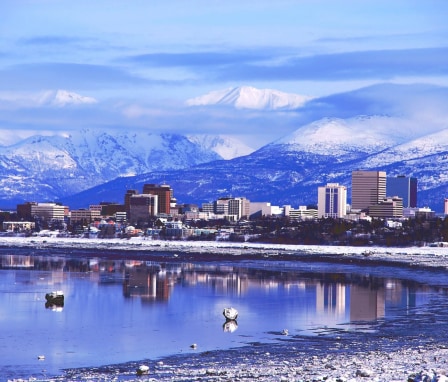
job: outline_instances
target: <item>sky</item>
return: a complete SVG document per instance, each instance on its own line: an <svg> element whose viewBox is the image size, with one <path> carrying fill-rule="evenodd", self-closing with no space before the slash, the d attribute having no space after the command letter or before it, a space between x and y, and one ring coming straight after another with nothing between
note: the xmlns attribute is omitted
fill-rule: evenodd
<svg viewBox="0 0 448 382"><path fill-rule="evenodd" d="M28 135L38 133L46 134L84 127L131 129L145 129L160 132L197 133L245 135L256 147L273 139L272 124L279 125L276 134L286 134L305 121L292 114L243 112L228 113L221 110L199 110L186 107L185 101L212 91L241 86L251 86L316 97L326 97L378 84L429 84L448 87L448 2L444 0L337 0L246 0L212 1L208 0L174 1L136 0L5 0L0 2L0 125L3 137L0 144L10 144ZM82 96L85 102L75 108L50 102L59 89Z"/></svg>

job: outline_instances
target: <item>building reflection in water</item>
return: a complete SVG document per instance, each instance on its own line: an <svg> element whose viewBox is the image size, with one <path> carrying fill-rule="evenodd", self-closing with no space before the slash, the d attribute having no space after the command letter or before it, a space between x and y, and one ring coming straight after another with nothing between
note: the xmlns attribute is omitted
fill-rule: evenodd
<svg viewBox="0 0 448 382"><path fill-rule="evenodd" d="M128 298L139 297L145 302L160 301L168 301L170 294L170 281L172 274L170 273L167 274L166 269L157 264L156 264L142 262L140 263L127 264L123 285L123 295Z"/></svg>
<svg viewBox="0 0 448 382"><path fill-rule="evenodd" d="M338 283L334 283L324 284L318 283L315 285L316 289L316 311L319 313L325 313L330 320L331 318L333 322L339 322L339 320L345 317L346 303L346 286L342 284Z"/></svg>
<svg viewBox="0 0 448 382"><path fill-rule="evenodd" d="M352 285L350 289L350 321L371 321L385 316L385 297L384 288L375 289L357 285Z"/></svg>
<svg viewBox="0 0 448 382"><path fill-rule="evenodd" d="M81 274L97 285L122 284L122 293L125 298L139 298L144 302L168 302L175 286L192 287L203 285L214 291L215 295L220 295L242 297L254 290L266 293L280 290L284 293L306 294L308 299L306 309L315 309L314 315L325 315L328 323L339 323L349 317L350 322L370 321L384 317L388 307L411 308L417 306L417 292L424 290L422 286L394 279L376 278L366 275L361 276L348 273L312 273L298 270L278 271L273 269L227 265L182 263L162 263L138 260L109 260L98 258L63 257L12 255L1 255L1 269L18 270L15 274L16 282L21 283L51 286L63 285L66 278L73 274ZM223 330L231 332L237 329L237 323L223 324ZM305 308L299 304L297 309Z"/></svg>

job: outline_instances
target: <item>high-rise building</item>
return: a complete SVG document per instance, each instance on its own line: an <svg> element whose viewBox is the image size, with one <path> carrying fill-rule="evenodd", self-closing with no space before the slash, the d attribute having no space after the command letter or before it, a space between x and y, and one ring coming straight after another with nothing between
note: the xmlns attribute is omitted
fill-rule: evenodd
<svg viewBox="0 0 448 382"><path fill-rule="evenodd" d="M364 171L358 170L352 172L352 189L351 208L354 210L363 210L377 204L386 197L386 172L382 171Z"/></svg>
<svg viewBox="0 0 448 382"><path fill-rule="evenodd" d="M403 208L413 208L417 207L417 178L401 175L396 177L387 177L386 191L386 195L391 197L393 196L397 196L403 199Z"/></svg>
<svg viewBox="0 0 448 382"><path fill-rule="evenodd" d="M228 211L229 215L235 215L238 220L242 218L248 218L250 214L250 201L243 197L238 197L234 198L231 198L228 202Z"/></svg>
<svg viewBox="0 0 448 382"><path fill-rule="evenodd" d="M342 218L346 215L347 203L347 190L345 186L342 186L337 183L328 183L326 186L318 187L318 217L321 218Z"/></svg>
<svg viewBox="0 0 448 382"><path fill-rule="evenodd" d="M127 190L125 195L124 198L124 202L125 210L127 214L128 218L130 215L130 199L132 195L137 195L139 191L132 189L129 190Z"/></svg>
<svg viewBox="0 0 448 382"><path fill-rule="evenodd" d="M136 195L131 195L129 199L130 205L130 220L134 223L140 220L144 221L148 220L151 216L155 216L157 213L158 199L158 195L146 194L138 194Z"/></svg>
<svg viewBox="0 0 448 382"><path fill-rule="evenodd" d="M143 189L143 194L148 194L157 195L158 199L158 209L156 214L170 214L171 207L170 203L173 196L173 191L169 185L164 184L160 185L152 184L144 184Z"/></svg>

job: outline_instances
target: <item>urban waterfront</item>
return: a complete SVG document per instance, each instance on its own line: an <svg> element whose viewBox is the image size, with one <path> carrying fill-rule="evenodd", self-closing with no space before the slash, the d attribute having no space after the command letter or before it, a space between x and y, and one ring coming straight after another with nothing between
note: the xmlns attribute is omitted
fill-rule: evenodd
<svg viewBox="0 0 448 382"><path fill-rule="evenodd" d="M161 261L147 261L127 255L120 259L115 255L112 260L106 255L97 256L27 254L24 249L4 251L1 256L0 283L0 374L9 378L38 378L62 374L64 369L107 365L184 354L244 347L259 343L277 343L294 336L312 337L330 334L341 336L352 332L375 333L380 322L400 318L400 331L414 320L414 316L428 307L434 299L447 301L444 273L437 275L437 285L425 284L433 277L423 271L413 272L385 266L377 267L288 261L246 260L234 262L167 262L161 253ZM63 307L45 305L45 294L53 290L64 290L65 300ZM239 310L238 321L227 323L221 312L230 305ZM420 272L420 281L413 281Z"/></svg>

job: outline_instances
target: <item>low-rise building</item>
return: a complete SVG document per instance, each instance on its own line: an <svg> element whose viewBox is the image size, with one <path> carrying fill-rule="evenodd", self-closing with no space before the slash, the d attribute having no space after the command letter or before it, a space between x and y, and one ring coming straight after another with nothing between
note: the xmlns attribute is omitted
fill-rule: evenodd
<svg viewBox="0 0 448 382"><path fill-rule="evenodd" d="M36 227L34 222L24 221L4 221L2 225L3 231L18 232L26 231L28 230L32 230Z"/></svg>
<svg viewBox="0 0 448 382"><path fill-rule="evenodd" d="M89 209L80 209L76 210L71 210L70 215L70 220L71 224L81 222L86 223L90 223L93 219L93 215L91 210ZM98 217L101 215L93 213L96 214L94 215Z"/></svg>
<svg viewBox="0 0 448 382"><path fill-rule="evenodd" d="M403 216L403 199L396 196L392 197L387 197L380 201L378 204L370 206L368 210L371 217L390 218L399 218Z"/></svg>
<svg viewBox="0 0 448 382"><path fill-rule="evenodd" d="M45 221L52 221L56 220L59 221L63 221L65 217L67 210L65 206L54 203L39 203L31 205L31 215Z"/></svg>
<svg viewBox="0 0 448 382"><path fill-rule="evenodd" d="M285 205L284 207L283 205L284 212L284 216L286 216L294 220L298 220L317 219L318 215L318 210L309 208L306 207L308 206L301 206L297 209L292 208L290 205Z"/></svg>

